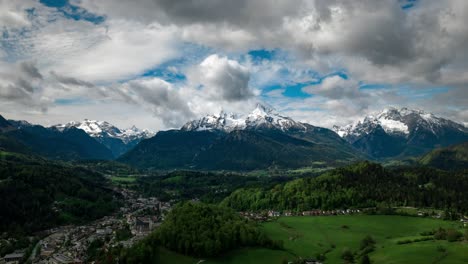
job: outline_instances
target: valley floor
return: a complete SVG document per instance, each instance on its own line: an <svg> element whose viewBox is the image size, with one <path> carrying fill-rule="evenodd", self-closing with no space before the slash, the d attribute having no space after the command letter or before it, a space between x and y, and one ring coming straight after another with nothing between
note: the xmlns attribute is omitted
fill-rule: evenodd
<svg viewBox="0 0 468 264"><path fill-rule="evenodd" d="M370 215L349 215L351 216L282 217L274 221L264 223L262 226L271 238L283 240L285 249L281 251L265 249L242 249L234 251L218 259L203 260L186 257L161 249L160 256L161 263L205 263L209 264L224 263L286 263L283 261L292 261L298 258L315 258L317 253L324 253L326 258L325 263L343 263L341 256L343 250L347 248L353 252L358 252L362 239L368 235L372 236L376 242L374 251L368 255L373 263L464 263L468 263L468 242L448 242L444 240L433 240L401 244L396 243L399 241L422 238L421 233L438 229L439 227L461 229L462 225L458 222L438 220L429 218L398 216Z"/></svg>

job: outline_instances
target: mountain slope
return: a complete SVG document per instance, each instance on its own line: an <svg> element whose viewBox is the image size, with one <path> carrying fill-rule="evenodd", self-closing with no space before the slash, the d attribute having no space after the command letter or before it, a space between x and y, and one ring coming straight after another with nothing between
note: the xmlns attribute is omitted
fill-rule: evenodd
<svg viewBox="0 0 468 264"><path fill-rule="evenodd" d="M401 156L419 155L437 147L446 146L462 142L468 141L468 130L465 126L420 110L412 110L405 108L398 109L394 108L388 108L377 114L368 116L358 122L342 127L334 127L335 132L352 144L356 148L373 157L378 158L383 158Z"/></svg>
<svg viewBox="0 0 468 264"><path fill-rule="evenodd" d="M160 169L181 168L210 169L247 170L273 167L292 168L310 166L317 161L332 163L344 162L360 158L349 144L332 131L297 122L290 118L281 115L272 109L259 104L249 115L240 115L221 113L217 115L211 115L187 123L179 130L160 132L154 137L143 141L132 150L122 156L119 160L139 167Z"/></svg>
<svg viewBox="0 0 468 264"><path fill-rule="evenodd" d="M192 131L171 130L167 131L159 131L154 137L142 141L133 149L121 156L118 160L125 163L141 168L169 169L174 168L190 168L194 166L196 157L209 146L210 146L219 135L218 133L210 131Z"/></svg>
<svg viewBox="0 0 468 264"><path fill-rule="evenodd" d="M14 129L14 128L11 123L7 121L4 117L0 115L0 133L10 131Z"/></svg>
<svg viewBox="0 0 468 264"><path fill-rule="evenodd" d="M321 209L326 210L350 208L388 207L401 206L428 207L442 209L449 209L468 214L468 197L465 192L468 187L468 178L465 171L451 172L442 171L431 168L417 167L403 167L391 169L385 168L378 164L367 162L360 162L333 170L316 177L305 177L267 188L248 188L238 189L225 198L221 204L235 209L239 211L279 210L304 211Z"/></svg>
<svg viewBox="0 0 468 264"><path fill-rule="evenodd" d="M41 230L58 225L68 224L78 221L87 221L100 218L111 213L117 206L113 193L107 186L106 180L101 174L79 167L75 167L33 156L0 151L0 198L0 232L29 232Z"/></svg>
<svg viewBox="0 0 468 264"><path fill-rule="evenodd" d="M468 169L468 141L463 143L444 148L440 148L432 151L423 156L419 161L420 164L446 170Z"/></svg>
<svg viewBox="0 0 468 264"><path fill-rule="evenodd" d="M37 125L29 125L31 124L22 126L17 129L3 133L3 136L11 140L14 140L25 146L33 152L48 158L55 159L71 160L78 159L112 159L112 153L104 146L92 138L83 131L75 128L66 129L61 132L55 129L47 128Z"/></svg>
<svg viewBox="0 0 468 264"><path fill-rule="evenodd" d="M155 134L147 130L140 130L134 126L128 129L122 130L111 124L105 121L99 121L86 119L80 122L73 121L65 124L59 124L52 127L60 131L71 128L76 128L82 130L102 144L112 151L115 158L121 155L138 144L142 140L150 137Z"/></svg>

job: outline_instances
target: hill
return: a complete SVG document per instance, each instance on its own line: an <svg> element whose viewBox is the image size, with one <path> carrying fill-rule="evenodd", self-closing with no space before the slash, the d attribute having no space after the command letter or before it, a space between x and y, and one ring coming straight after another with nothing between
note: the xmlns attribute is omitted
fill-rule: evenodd
<svg viewBox="0 0 468 264"><path fill-rule="evenodd" d="M0 232L28 232L45 229L58 224L73 223L92 220L108 214L116 208L116 201L112 192L105 188L106 184L105 179L99 174L79 167L75 167L32 156L0 151L0 200Z"/></svg>
<svg viewBox="0 0 468 264"><path fill-rule="evenodd" d="M444 148L440 148L432 151L423 156L418 162L423 165L437 168L447 170L468 169L468 142L463 143Z"/></svg>
<svg viewBox="0 0 468 264"><path fill-rule="evenodd" d="M256 188L239 189L226 198L222 203L223 204L241 211L269 209L303 211L317 209L363 208L381 206L386 207L399 206L432 207L442 209L449 209L461 213L468 213L468 198L464 192L468 187L468 179L464 170L454 173L436 170L431 168L411 168L407 167L392 169L385 168L378 164L367 162L363 162L330 171L318 177L297 179L284 184L278 185L270 189Z"/></svg>

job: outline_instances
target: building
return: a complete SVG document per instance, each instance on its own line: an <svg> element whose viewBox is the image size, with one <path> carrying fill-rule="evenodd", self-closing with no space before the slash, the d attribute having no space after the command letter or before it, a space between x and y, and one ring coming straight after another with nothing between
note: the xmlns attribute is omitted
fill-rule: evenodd
<svg viewBox="0 0 468 264"><path fill-rule="evenodd" d="M136 219L135 223L135 227L136 233L140 234L142 233L146 233L150 231L152 231L151 230L153 223L151 219L151 218L144 217L140 217Z"/></svg>
<svg viewBox="0 0 468 264"><path fill-rule="evenodd" d="M270 211L272 210L268 211L268 216L271 217L278 217L280 216L280 212L276 211Z"/></svg>
<svg viewBox="0 0 468 264"><path fill-rule="evenodd" d="M13 264L18 263L23 259L24 255L24 253L22 252L13 252L15 253L8 254L4 256L4 262L6 262L8 264Z"/></svg>
<svg viewBox="0 0 468 264"><path fill-rule="evenodd" d="M51 262L55 264L66 264L75 263L75 261L71 258L62 254L55 254L52 259Z"/></svg>

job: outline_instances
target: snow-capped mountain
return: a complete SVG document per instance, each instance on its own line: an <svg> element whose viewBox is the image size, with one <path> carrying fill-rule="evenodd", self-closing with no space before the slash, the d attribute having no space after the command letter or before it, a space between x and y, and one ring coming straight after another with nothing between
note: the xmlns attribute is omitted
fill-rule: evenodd
<svg viewBox="0 0 468 264"><path fill-rule="evenodd" d="M141 130L133 126L127 129L120 129L113 125L105 121L101 121L85 119L81 122L73 121L65 124L61 124L52 126L60 131L62 131L67 128L74 127L80 129L84 131L91 136L96 138L103 137L117 138L122 140L125 144L136 139L141 139L148 138L154 135L154 133L148 130Z"/></svg>
<svg viewBox="0 0 468 264"><path fill-rule="evenodd" d="M294 130L303 131L307 130L307 126L288 117L283 116L271 107L261 104L257 104L256 108L250 113L246 115L241 115L230 113L221 112L215 115L208 115L200 119L191 121L185 124L181 130L188 131L220 130L228 132L236 130L273 128L283 131Z"/></svg>
<svg viewBox="0 0 468 264"><path fill-rule="evenodd" d="M85 119L80 122L74 121L64 124L53 125L52 128L62 131L72 127L81 129L111 150L116 157L124 153L144 139L154 136L154 133L148 130L141 130L133 126L127 129L120 129L113 125L105 121L101 121Z"/></svg>
<svg viewBox="0 0 468 264"><path fill-rule="evenodd" d="M7 121L14 127L14 128L19 129L26 127L30 127L34 125L28 122L29 121L21 120L11 120L11 119Z"/></svg>
<svg viewBox="0 0 468 264"><path fill-rule="evenodd" d="M282 115L270 107L258 103L254 110L247 114L241 115L222 112L216 115L209 115L197 120L188 122L179 130L159 131L153 138L143 141L118 159L119 161L143 168L172 169L182 168L239 170L245 170L275 167L281 167L288 168L310 166L319 161L328 164L358 160L364 156L356 150L348 143L331 130L295 121L288 117Z"/></svg>
<svg viewBox="0 0 468 264"><path fill-rule="evenodd" d="M333 129L336 133L358 148L374 156L391 156L405 151L408 147L412 149L411 153L423 151L434 147L452 144L468 140L468 129L463 125L421 110L414 110L406 108L387 108L382 111L365 117L352 124L346 126L340 127L335 126ZM386 151L385 148L391 151Z"/></svg>

